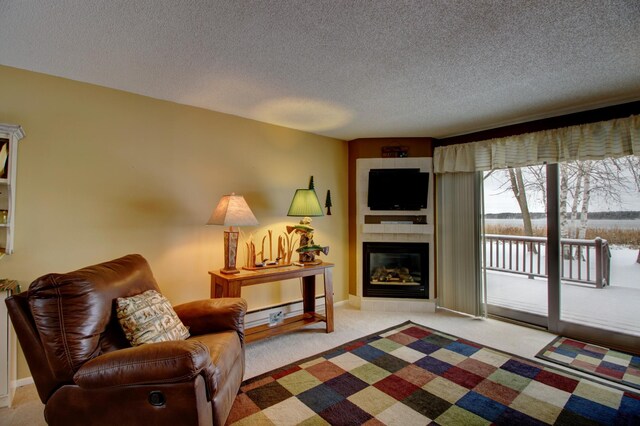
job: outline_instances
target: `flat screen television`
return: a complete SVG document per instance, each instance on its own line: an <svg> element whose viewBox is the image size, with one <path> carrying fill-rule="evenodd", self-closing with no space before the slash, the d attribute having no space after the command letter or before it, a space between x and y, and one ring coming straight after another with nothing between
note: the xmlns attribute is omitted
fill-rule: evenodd
<svg viewBox="0 0 640 426"><path fill-rule="evenodd" d="M369 173L368 196L368 205L371 210L419 210L427 207L428 197L428 189L429 173L422 172L417 168L396 168L394 169L370 169Z"/></svg>

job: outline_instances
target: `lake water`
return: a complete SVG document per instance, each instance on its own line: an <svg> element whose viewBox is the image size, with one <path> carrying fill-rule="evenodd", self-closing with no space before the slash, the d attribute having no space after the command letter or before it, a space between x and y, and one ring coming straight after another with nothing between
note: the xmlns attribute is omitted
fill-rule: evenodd
<svg viewBox="0 0 640 426"><path fill-rule="evenodd" d="M598 219L600 220L588 220L588 228L610 228L631 229L640 229L640 219L624 220ZM518 226L522 226L522 219L485 219L485 223L489 225L499 225ZM533 219L531 224L535 227L546 227L546 219Z"/></svg>

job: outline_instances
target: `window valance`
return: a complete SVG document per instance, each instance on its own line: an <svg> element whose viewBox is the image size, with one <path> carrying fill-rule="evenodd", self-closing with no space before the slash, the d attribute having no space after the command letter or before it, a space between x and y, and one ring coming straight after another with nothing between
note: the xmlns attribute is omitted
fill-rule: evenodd
<svg viewBox="0 0 640 426"><path fill-rule="evenodd" d="M434 151L434 172L440 173L486 171L496 169L525 166L548 163L555 163L574 160L597 160L609 157L617 157L634 154L640 156L640 115L634 115L629 117L593 123L493 139L470 143L438 147Z"/></svg>

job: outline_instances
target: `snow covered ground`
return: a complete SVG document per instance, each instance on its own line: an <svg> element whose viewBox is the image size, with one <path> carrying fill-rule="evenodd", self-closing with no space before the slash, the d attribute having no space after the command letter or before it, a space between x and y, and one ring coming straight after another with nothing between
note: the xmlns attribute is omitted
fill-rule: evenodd
<svg viewBox="0 0 640 426"><path fill-rule="evenodd" d="M611 246L611 285L601 289L563 282L561 290L561 318L567 321L640 336L640 316L637 311L640 306L640 264L636 263L638 250L615 246ZM547 315L547 280L542 278L530 279L524 276L492 271L487 271L487 299L489 304L543 315Z"/></svg>

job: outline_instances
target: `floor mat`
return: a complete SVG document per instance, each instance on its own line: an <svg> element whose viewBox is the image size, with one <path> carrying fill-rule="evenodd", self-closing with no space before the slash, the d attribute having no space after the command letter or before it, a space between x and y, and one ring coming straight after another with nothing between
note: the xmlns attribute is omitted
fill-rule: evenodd
<svg viewBox="0 0 640 426"><path fill-rule="evenodd" d="M539 358L550 361L629 386L640 390L640 356L612 350L607 348L559 336L536 355Z"/></svg>

